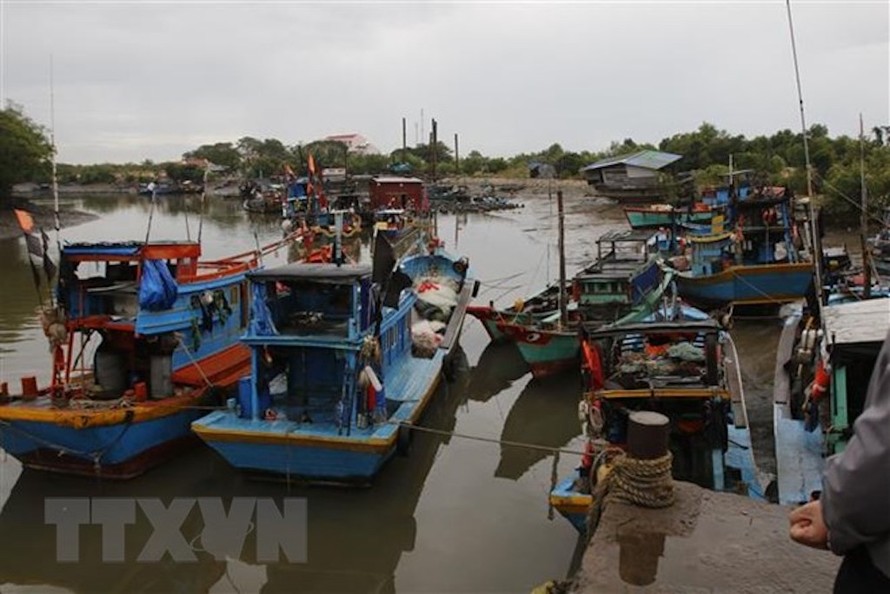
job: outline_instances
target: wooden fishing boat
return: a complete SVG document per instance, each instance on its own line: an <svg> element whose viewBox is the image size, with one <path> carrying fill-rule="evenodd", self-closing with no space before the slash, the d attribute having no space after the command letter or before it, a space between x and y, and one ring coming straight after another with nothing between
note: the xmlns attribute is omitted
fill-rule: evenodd
<svg viewBox="0 0 890 594"><path fill-rule="evenodd" d="M487 305L471 305L466 312L480 321L492 341L509 341L513 338L499 328L505 325L521 325L532 324L539 320L547 318L558 312L558 307L560 291L560 283L555 283L549 285L539 292L525 299L519 298L510 306L503 308L496 308L492 301Z"/></svg>
<svg viewBox="0 0 890 594"><path fill-rule="evenodd" d="M572 294L567 305L565 319L558 310L530 322L498 323L496 329L512 338L536 379L577 367L580 345L577 334L580 324L603 325L619 321L630 322L642 319L660 305L672 281L673 271L663 269L660 263L659 246L652 232L630 231L611 231L597 239L597 259L594 264L572 278Z"/></svg>
<svg viewBox="0 0 890 594"><path fill-rule="evenodd" d="M786 320L778 346L773 395L778 497L780 503L790 504L808 502L814 493L820 491L824 458L843 451L851 434L853 423L863 410L867 388L880 349L890 330L890 303L886 291L875 292L872 299L843 301L821 307L821 317L798 307Z"/></svg>
<svg viewBox="0 0 890 594"><path fill-rule="evenodd" d="M343 483L369 481L398 447L407 446L411 425L418 421L457 345L467 305L478 287L469 274L466 260L453 258L437 247L404 258L393 275L391 248L381 234L375 248L375 270L367 265L294 264L249 274L254 299L251 320L242 342L252 350L251 375L241 382L237 408L213 412L191 424L194 431L233 466L255 474L311 481ZM377 284L387 296L381 304L374 299ZM409 290L393 290L400 279ZM412 326L412 317L422 318Z"/></svg>
<svg viewBox="0 0 890 594"><path fill-rule="evenodd" d="M218 389L233 385L249 368L249 350L237 341L247 322L249 296L245 274L261 265L262 256L290 242L291 236L264 248L217 260L201 260L201 245L195 241L157 242L77 243L61 247L56 306L44 310L41 319L52 351L52 379L50 385L38 389L35 377L22 378L22 393L0 398L0 435L3 449L30 468L123 479L132 477L175 454L192 441L190 423L206 411L202 407L219 404Z"/></svg>
<svg viewBox="0 0 890 594"><path fill-rule="evenodd" d="M712 216L711 207L701 203L697 203L689 208L677 207L667 204L656 204L641 206L624 206L625 215L631 228L635 229L656 228L674 228L689 223L701 224L710 222Z"/></svg>
<svg viewBox="0 0 890 594"><path fill-rule="evenodd" d="M621 451L626 441L628 414L638 410L654 411L667 416L671 426L669 446L672 456L672 473L675 479L689 481L714 490L739 492L763 500L752 450L737 355L730 337L715 320L692 308L681 307L665 322L663 312L642 323L612 325L584 333L586 393L582 396L582 431L589 437L586 453L578 470L571 476L559 482L550 493L550 504L583 533L586 529L586 520L598 483L608 476L610 458Z"/></svg>
<svg viewBox="0 0 890 594"><path fill-rule="evenodd" d="M775 305L800 299L813 289L813 263L803 258L798 250L798 233L789 208L791 197L786 188L765 188L743 200L737 200L730 210L728 221L731 230L725 230L722 221L715 220L710 232L701 235L691 234L686 237L692 255L672 259L671 263L678 269L677 284L681 297L696 305L709 308L731 305Z"/></svg>

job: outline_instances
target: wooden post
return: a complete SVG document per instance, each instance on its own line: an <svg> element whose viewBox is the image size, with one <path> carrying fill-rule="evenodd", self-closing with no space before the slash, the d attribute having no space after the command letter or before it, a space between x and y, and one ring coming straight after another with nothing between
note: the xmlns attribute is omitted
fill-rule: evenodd
<svg viewBox="0 0 890 594"><path fill-rule="evenodd" d="M562 190L557 190L558 222L558 241L559 263L559 294L560 326L565 327L567 323L566 282L564 239L564 212L563 195Z"/></svg>
<svg viewBox="0 0 890 594"><path fill-rule="evenodd" d="M402 146L401 159L403 163L406 162L407 143L406 136L406 119L404 116L402 119Z"/></svg>
<svg viewBox="0 0 890 594"><path fill-rule="evenodd" d="M437 146L438 142L437 131L437 122L434 118L432 119L430 144L432 164L432 180L435 184L437 173Z"/></svg>
<svg viewBox="0 0 890 594"><path fill-rule="evenodd" d="M667 454L670 429L668 417L659 413L650 411L637 411L629 414L627 437L627 454L633 458L644 460L649 460L659 458Z"/></svg>
<svg viewBox="0 0 890 594"><path fill-rule="evenodd" d="M459 144L458 135L456 132L454 135L454 143L455 165L455 173L460 176L460 165L459 148Z"/></svg>

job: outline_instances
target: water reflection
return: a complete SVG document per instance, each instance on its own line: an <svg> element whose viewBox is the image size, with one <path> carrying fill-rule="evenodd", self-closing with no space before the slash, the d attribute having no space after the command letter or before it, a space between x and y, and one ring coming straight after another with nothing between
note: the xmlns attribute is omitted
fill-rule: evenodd
<svg viewBox="0 0 890 594"><path fill-rule="evenodd" d="M445 435L417 432L408 457L393 458L371 489L289 488L282 484L247 481L206 448L199 448L176 461L132 481L121 483L102 482L24 470L0 513L0 535L28 535L13 546L4 546L0 561L0 583L56 585L76 591L165 592L230 592L243 582L264 582L262 592L327 591L350 592L395 592L394 574L403 553L414 549L417 532L415 512L427 476L441 446L449 441ZM281 509L284 496L308 499L308 563L291 563L257 564L255 531L246 538L239 560L216 560L199 546L204 523L196 506L180 528L183 537L193 545L197 562L175 563L167 557L160 563L141 563L135 560L152 532L152 524L138 512L136 525L127 526L124 563L102 563L102 536L98 526L82 526L79 563L56 562L56 526L44 524L44 499L50 497L136 497L159 498L168 504L174 497L220 497L228 510L232 497L271 497ZM424 426L447 432L453 430L469 369L462 351L463 360L454 365L454 381L441 383L424 418Z"/></svg>
<svg viewBox="0 0 890 594"><path fill-rule="evenodd" d="M467 399L486 403L491 397L500 393L512 385L514 381L528 373L528 367L515 345L511 343L499 342L489 342L481 354L474 368L467 390Z"/></svg>
<svg viewBox="0 0 890 594"><path fill-rule="evenodd" d="M664 555L665 534L642 531L632 532L619 530L618 537L619 549L619 575L624 582L637 586L645 586L655 582L658 571L659 559Z"/></svg>
<svg viewBox="0 0 890 594"><path fill-rule="evenodd" d="M581 432L577 414L580 391L580 376L576 373L564 373L537 381L529 381L510 410L504 423L501 435L501 440L541 445L554 448L564 447ZM500 461L494 474L498 478L518 480L533 466L551 454L546 450L515 447L502 445Z"/></svg>

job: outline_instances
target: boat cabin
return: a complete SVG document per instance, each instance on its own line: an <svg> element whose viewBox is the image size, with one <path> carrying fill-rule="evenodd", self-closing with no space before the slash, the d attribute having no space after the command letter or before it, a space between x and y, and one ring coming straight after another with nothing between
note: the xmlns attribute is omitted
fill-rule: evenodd
<svg viewBox="0 0 890 594"><path fill-rule="evenodd" d="M663 235L662 231L640 230L623 230L609 232L597 239L597 258L596 263L573 278L573 293L580 308L610 304L634 306L642 301L646 295L658 286L662 278L661 270L655 257L663 243L670 241L669 235Z"/></svg>
<svg viewBox="0 0 890 594"><path fill-rule="evenodd" d="M722 394L722 390L716 389L722 384L721 355L718 340L721 327L715 319L622 324L583 332L587 341L599 341L601 346L602 392L604 398L620 398L647 397L661 393L665 395L678 395L675 390L686 390L685 396L709 397Z"/></svg>
<svg viewBox="0 0 890 594"><path fill-rule="evenodd" d="M147 244L140 242L120 242L116 243L78 243L64 246L61 253L58 292L59 301L65 306L69 319L82 319L94 316L121 318L133 322L139 310L138 289L147 262L161 263L171 281L181 282L193 279L198 273L198 259L201 253L201 246L196 242L155 242Z"/></svg>
<svg viewBox="0 0 890 594"><path fill-rule="evenodd" d="M366 264L323 264L294 263L283 266L249 273L254 298L262 297L262 301L254 301L252 322L246 338L248 342L253 338L277 336L282 340L297 336L356 340L372 323L371 287L371 266ZM266 316L263 307L269 311Z"/></svg>
<svg viewBox="0 0 890 594"><path fill-rule="evenodd" d="M829 355L830 367L830 424L825 439L828 456L843 451L851 434L853 422L863 410L868 386L878 355L890 329L890 298L876 298L862 301L825 306L822 310L823 340Z"/></svg>
<svg viewBox="0 0 890 594"><path fill-rule="evenodd" d="M730 393L727 387L720 342L721 328L714 319L702 320L624 324L583 332L585 357L593 360L593 389L587 396L589 406L598 410L602 419L604 437L612 444L624 444L627 440L628 419L631 412L644 410L662 413L670 419L670 449L673 455L673 474L675 479L691 481L708 488L720 489L741 484L744 471L730 466L730 459L724 457L729 447L732 414ZM594 349L596 354L588 355Z"/></svg>
<svg viewBox="0 0 890 594"><path fill-rule="evenodd" d="M253 301L250 326L242 341L252 349L252 393L244 400L255 399L248 409L259 415L274 404L291 419L304 417L331 422L349 418L349 413L342 410L344 393L352 399L358 372L370 364L382 378L400 358L411 355L411 313L416 297L413 293L402 295L396 308L382 307L379 334L375 333L376 325L371 266L366 264L317 264L293 263L283 266L249 273Z"/></svg>

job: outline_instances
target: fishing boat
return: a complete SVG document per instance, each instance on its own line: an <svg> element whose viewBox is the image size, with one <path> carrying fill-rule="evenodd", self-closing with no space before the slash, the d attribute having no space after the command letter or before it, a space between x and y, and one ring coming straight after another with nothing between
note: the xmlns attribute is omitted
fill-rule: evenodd
<svg viewBox="0 0 890 594"><path fill-rule="evenodd" d="M775 305L801 299L813 288L813 263L803 258L798 248L798 233L790 208L791 194L787 188L768 187L752 194L744 200L734 200L725 226L721 215L714 219L711 229L701 234L690 233L685 237L692 254L674 258L669 261L678 271L677 284L681 297L696 305L709 308L731 305Z"/></svg>
<svg viewBox="0 0 890 594"><path fill-rule="evenodd" d="M603 325L619 321L630 322L642 319L661 304L672 282L673 274L661 266L660 245L656 233L630 230L610 231L597 239L597 259L592 265L572 278L572 295L566 298L565 312L556 310L529 323L498 323L497 329L510 337L516 344L535 378L541 378L576 367L580 350L577 332L580 324Z"/></svg>
<svg viewBox="0 0 890 594"><path fill-rule="evenodd" d="M249 275L253 300L250 324L242 340L251 350L251 374L240 382L238 400L231 409L213 412L191 424L195 432L233 466L256 475L315 482L368 483L396 449L407 447L412 425L418 422L457 345L467 305L478 287L468 270L468 261L450 256L438 245L404 257L398 265L385 236L377 235L374 265L295 264L253 272ZM385 294L382 304L374 295Z"/></svg>
<svg viewBox="0 0 890 594"><path fill-rule="evenodd" d="M882 220L882 226L880 230L870 242L871 257L877 272L882 276L890 277L890 205L884 208Z"/></svg>
<svg viewBox="0 0 890 594"><path fill-rule="evenodd" d="M627 437L628 415L633 412L643 410L661 413L670 419L669 447L672 455L672 474L675 479L693 482L710 489L745 493L756 498L763 498L752 451L737 354L729 336L716 321L699 311L684 307L681 314L665 321L657 321L655 316L641 323L616 324L584 333L586 390L579 411L583 432L588 438L586 453L577 471L556 484L550 494L550 505L582 533L586 531L587 517L599 484L607 479L612 458L623 452Z"/></svg>
<svg viewBox="0 0 890 594"><path fill-rule="evenodd" d="M494 302L490 301L488 305L471 305L466 312L480 321L492 341L500 342L511 341L512 337L501 330L500 326L511 325L522 325L531 324L551 316L559 309L560 283L552 283L537 293L524 299L516 299L512 305L500 309L495 307Z"/></svg>
<svg viewBox="0 0 890 594"><path fill-rule="evenodd" d="M3 449L29 468L120 479L132 478L173 455L193 441L189 424L219 402L219 390L233 385L249 368L249 350L237 341L247 322L249 296L245 274L259 267L263 257L294 239L289 237L263 248L216 260L203 260L200 241L147 241L67 244L61 247L55 306L44 309L40 318L52 352L51 384L38 389L36 377L22 378L22 393L0 397L0 436Z"/></svg>
<svg viewBox="0 0 890 594"><path fill-rule="evenodd" d="M823 462L826 457L843 451L852 433L853 423L863 410L867 389L880 349L890 330L890 301L885 294L878 294L876 298L843 302L821 307L821 315L798 308L786 320L779 343L774 383L774 432L776 447L778 497L780 503L793 504L809 501L821 488Z"/></svg>
<svg viewBox="0 0 890 594"><path fill-rule="evenodd" d="M624 212L629 224L632 229L661 228L672 229L688 223L704 224L710 222L712 216L711 207L702 203L696 203L687 208L678 207L668 204L656 204L641 206L624 206Z"/></svg>

